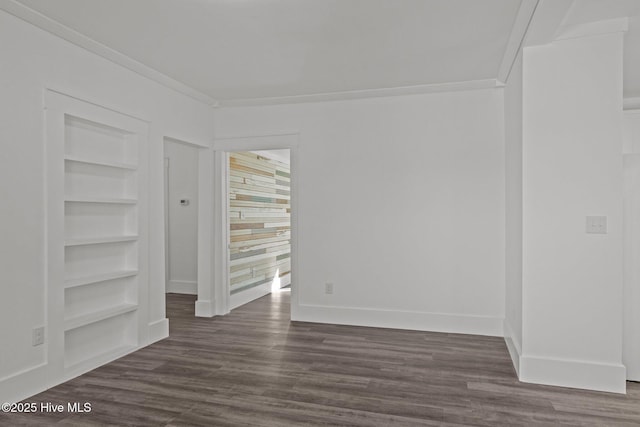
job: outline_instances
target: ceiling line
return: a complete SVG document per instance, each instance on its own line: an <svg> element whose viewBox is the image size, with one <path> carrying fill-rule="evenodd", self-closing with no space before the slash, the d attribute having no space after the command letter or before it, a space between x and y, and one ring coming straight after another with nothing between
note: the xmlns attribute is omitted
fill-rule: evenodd
<svg viewBox="0 0 640 427"><path fill-rule="evenodd" d="M217 100L187 85L135 60L124 54L94 40L26 6L13 0L0 0L0 9L18 18L84 49L164 86L211 106L218 106Z"/></svg>
<svg viewBox="0 0 640 427"><path fill-rule="evenodd" d="M241 99L219 99L219 107L229 107L252 106L285 104L315 102L320 102L361 99L379 97L425 94L443 92L451 92L494 88L503 86L495 79L478 80L430 84L396 87L356 90L297 95L274 97L253 98Z"/></svg>
<svg viewBox="0 0 640 427"><path fill-rule="evenodd" d="M271 97L239 99L216 99L132 58L97 41L25 5L14 0L0 0L0 9L39 28L112 62L162 85L213 107L228 106L250 106L342 100L407 95L482 89L500 87L504 85L501 80L494 78L477 80L369 89ZM523 0L518 12L516 24L530 7L524 7L524 4L537 4L539 0ZM510 37L514 38L514 28ZM514 49L517 56L518 49ZM514 55L512 61L516 59Z"/></svg>
<svg viewBox="0 0 640 427"><path fill-rule="evenodd" d="M498 72L497 80L504 84L508 81L513 66L525 40L529 26L532 20L540 0L523 0L520 6L510 34L509 38Z"/></svg>

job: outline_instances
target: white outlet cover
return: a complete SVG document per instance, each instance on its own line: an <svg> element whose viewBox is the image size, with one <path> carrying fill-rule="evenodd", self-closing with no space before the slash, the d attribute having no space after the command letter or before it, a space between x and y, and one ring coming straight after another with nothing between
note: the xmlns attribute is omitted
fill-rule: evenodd
<svg viewBox="0 0 640 427"><path fill-rule="evenodd" d="M33 328L32 339L32 346L36 346L44 344L44 327Z"/></svg>
<svg viewBox="0 0 640 427"><path fill-rule="evenodd" d="M325 293L328 294L333 294L333 283L329 282L328 282L326 283L325 284Z"/></svg>
<svg viewBox="0 0 640 427"><path fill-rule="evenodd" d="M591 234L607 234L607 216L586 216L586 233Z"/></svg>

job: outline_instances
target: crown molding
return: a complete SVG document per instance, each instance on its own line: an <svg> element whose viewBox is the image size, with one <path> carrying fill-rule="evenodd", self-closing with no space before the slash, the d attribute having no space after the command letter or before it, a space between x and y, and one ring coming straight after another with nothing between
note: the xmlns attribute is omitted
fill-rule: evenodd
<svg viewBox="0 0 640 427"><path fill-rule="evenodd" d="M555 40L557 34L563 23L566 16L573 4L575 0L539 0L534 16L529 25L524 41L523 46L527 46L545 45Z"/></svg>
<svg viewBox="0 0 640 427"><path fill-rule="evenodd" d="M576 25L564 26L560 28L556 37L556 40L562 40L585 37L606 34L622 32L627 32L629 28L629 19L625 17L587 23Z"/></svg>
<svg viewBox="0 0 640 427"><path fill-rule="evenodd" d="M640 110L640 97L631 97L627 98L623 98L623 110Z"/></svg>
<svg viewBox="0 0 640 427"><path fill-rule="evenodd" d="M532 20L539 2L539 0L523 0L518 10L501 63L498 70L497 80L503 83L507 82L512 69L519 52L524 42L530 24Z"/></svg>
<svg viewBox="0 0 640 427"><path fill-rule="evenodd" d="M84 49L100 56L129 70L189 97L211 106L217 106L219 102L211 97L164 74L94 40L14 0L0 0L0 9L18 18Z"/></svg>
<svg viewBox="0 0 640 427"><path fill-rule="evenodd" d="M502 87L503 85L495 79L486 79L482 80L478 80L436 84L419 85L387 88L358 90L345 91L311 94L289 96L239 99L223 99L219 100L219 107L237 107L270 105L304 103L362 99L367 98L425 94L431 93L464 91Z"/></svg>

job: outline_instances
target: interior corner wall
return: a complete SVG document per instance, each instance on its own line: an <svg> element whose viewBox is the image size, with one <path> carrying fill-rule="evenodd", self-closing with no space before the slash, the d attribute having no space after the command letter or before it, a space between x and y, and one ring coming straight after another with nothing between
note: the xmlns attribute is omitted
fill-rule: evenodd
<svg viewBox="0 0 640 427"><path fill-rule="evenodd" d="M506 209L505 224L506 230L505 299L505 323L504 330L505 340L516 370L519 371L519 359L522 352L522 216L522 153L523 67L523 56L521 50L513 66L507 83L505 87L505 184L505 205Z"/></svg>
<svg viewBox="0 0 640 427"><path fill-rule="evenodd" d="M168 194L168 251L168 271L169 275L166 279L166 292L190 294L197 294L197 263L198 255L197 246L198 226L198 164L199 148L167 140L164 145L164 157L169 159ZM182 205L181 200L189 200L187 205Z"/></svg>
<svg viewBox="0 0 640 427"><path fill-rule="evenodd" d="M521 381L618 392L625 391L625 369L621 362L622 336L622 96L622 65L623 39L621 33L616 33L556 41L547 45L524 48L523 127L523 335L520 377ZM589 214L607 216L608 234L586 234L586 218Z"/></svg>
<svg viewBox="0 0 640 427"><path fill-rule="evenodd" d="M298 320L411 329L484 334L502 336L504 315L505 211L503 100L502 89L481 90L343 101L253 107L220 108L216 113L216 138L300 132L296 174L291 179L297 184L298 252L299 266L292 285L298 293ZM325 294L325 282L333 283L333 294Z"/></svg>
<svg viewBox="0 0 640 427"><path fill-rule="evenodd" d="M46 324L46 294L45 163L43 93L47 87L149 121L149 127L149 229L150 288L148 306L149 329L144 332L150 342L168 334L168 323L165 318L164 271L163 168L163 136L169 136L205 144L213 140L213 110L208 106L176 92L52 35L5 12L0 12L0 39L8 42L1 44L2 64L0 68L0 112L3 122L0 128L3 151L0 162L1 197L8 203L2 203L0 227L0 270L2 274L2 297L0 303L0 335L0 401L16 401L46 388L46 345L32 347L32 329Z"/></svg>

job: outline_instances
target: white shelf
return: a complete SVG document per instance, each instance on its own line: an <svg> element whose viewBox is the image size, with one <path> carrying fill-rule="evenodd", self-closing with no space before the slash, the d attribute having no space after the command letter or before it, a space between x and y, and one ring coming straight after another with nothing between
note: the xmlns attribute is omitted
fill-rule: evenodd
<svg viewBox="0 0 640 427"><path fill-rule="evenodd" d="M101 321L110 318L122 315L134 311L138 308L138 304L126 303L117 306L87 314L66 319L65 320L65 331L67 331Z"/></svg>
<svg viewBox="0 0 640 427"><path fill-rule="evenodd" d="M131 164L115 162L109 162L89 160L74 157L70 156L65 156L65 161L90 165L95 166L106 167L118 169L129 170L136 170L138 166Z"/></svg>
<svg viewBox="0 0 640 427"><path fill-rule="evenodd" d="M65 247L77 246L92 245L99 244L120 243L136 241L138 240L138 235L132 235L130 236L119 236L103 237L85 238L65 239Z"/></svg>
<svg viewBox="0 0 640 427"><path fill-rule="evenodd" d="M89 276L79 278L67 279L64 284L65 289L86 285L90 284L103 282L111 280L119 279L123 278L132 277L138 274L138 270L125 270L121 271L114 272Z"/></svg>
<svg viewBox="0 0 640 427"><path fill-rule="evenodd" d="M121 198L105 198L83 197L65 197L65 203L88 203L111 204L130 204L132 205L137 204L137 199Z"/></svg>

